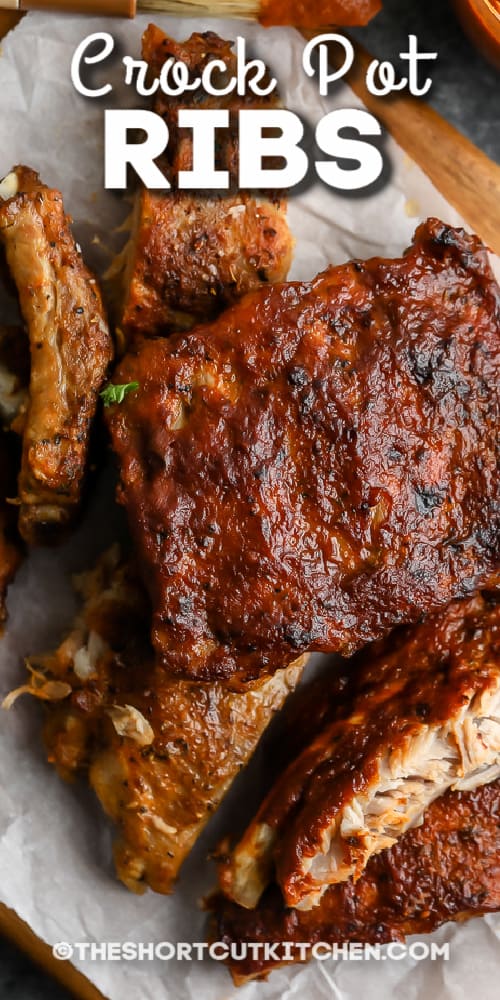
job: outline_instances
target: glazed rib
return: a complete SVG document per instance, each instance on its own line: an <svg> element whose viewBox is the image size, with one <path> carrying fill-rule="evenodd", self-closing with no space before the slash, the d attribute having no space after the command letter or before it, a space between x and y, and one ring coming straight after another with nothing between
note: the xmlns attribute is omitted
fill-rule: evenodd
<svg viewBox="0 0 500 1000"><path fill-rule="evenodd" d="M123 501L153 606L153 642L159 663L172 672L199 679L230 678L236 683L268 674L306 650L349 653L398 624L412 621L483 585L495 567L499 548L498 433L500 294L479 239L431 219L417 230L413 245L400 260L373 259L330 268L312 282L284 284L252 293L213 323L179 336L140 343L120 363L114 381L140 384L121 404L106 410L113 444L120 463Z"/></svg>
<svg viewBox="0 0 500 1000"><path fill-rule="evenodd" d="M287 905L307 909L318 904L328 885L361 875L370 857L393 844L409 827L420 820L425 809L448 788L466 790L500 777L500 605L495 597L477 596L465 602L456 602L441 613L389 637L380 649L368 647L343 667L350 679L341 697L338 675L317 685L305 706L304 742L276 782L247 831L221 867L221 884L226 894L245 907L254 908L269 881L275 878ZM321 723L312 733L310 721L322 713Z"/></svg>
<svg viewBox="0 0 500 1000"><path fill-rule="evenodd" d="M49 759L65 779L79 772L86 773L105 811L117 825L119 834L115 848L115 862L118 876L133 891L142 892L148 886L160 893L170 893L181 865L235 777L246 764L269 721L301 677L302 659L261 684L252 684L236 695L219 683L204 685L165 676L165 672L155 667L148 637L149 604L131 566L119 562L113 550L79 582L86 602L70 635L54 654L31 661L32 692L49 699L52 693L63 700L50 706L44 733Z"/></svg>
<svg viewBox="0 0 500 1000"><path fill-rule="evenodd" d="M235 983L239 985L252 978L266 978L272 969L291 962L305 961L298 950L287 957L279 942L337 943L358 942L377 944L403 940L411 934L429 933L447 920L459 921L500 910L500 784L499 780L469 792L447 792L428 808L422 825L405 833L395 845L371 859L360 879L331 886L323 896L319 906L307 912L286 908L276 886L269 890L256 910L244 909L220 896L213 899L211 905L215 912L211 929L211 939L238 946L240 957L242 943L261 943L260 955L253 957L249 948L247 956L227 962ZM262 944L276 944L278 957L263 955Z"/></svg>
<svg viewBox="0 0 500 1000"><path fill-rule="evenodd" d="M153 109L164 118L169 128L169 146L162 168L172 183L172 190L165 193L141 189L136 198L132 237L126 250L123 276L124 302L119 325L127 341L138 333L148 336L174 329L185 329L214 317L226 306L261 284L284 280L290 265L293 243L286 221L286 199L269 194L258 196L234 190L238 150L236 126L238 109L276 106L277 101L273 94L266 98L228 96L216 97L195 90L192 99L167 97L158 90ZM191 138L177 127L177 111L181 107L229 109L233 117L230 131L221 133L217 167L230 170L233 190L200 197L199 192L179 191L175 186L177 171L191 166ZM228 68L222 83L234 73L236 64L231 42L225 41L212 32L194 33L183 45L176 42L151 24L143 36L143 57L156 78L167 58L172 57L188 66L191 80L200 75L207 61L222 59Z"/></svg>
<svg viewBox="0 0 500 1000"><path fill-rule="evenodd" d="M20 502L19 530L29 544L53 540L74 517L79 503L87 456L90 425L96 409L98 396L112 356L112 345L96 280L84 265L80 250L75 243L64 210L60 192L46 187L35 172L25 167L16 167L0 185L0 238L5 248L7 263L18 290L20 305L29 336L31 352L29 399L24 425L22 462L18 485Z"/></svg>

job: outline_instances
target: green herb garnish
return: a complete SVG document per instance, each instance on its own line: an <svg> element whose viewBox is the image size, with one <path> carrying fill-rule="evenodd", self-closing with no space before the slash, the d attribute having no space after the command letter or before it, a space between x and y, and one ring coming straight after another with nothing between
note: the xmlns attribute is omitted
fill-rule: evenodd
<svg viewBox="0 0 500 1000"><path fill-rule="evenodd" d="M137 390L139 387L139 383L135 381L130 383L121 385L109 384L104 390L100 392L100 396L103 401L105 407L115 404L121 404L128 393Z"/></svg>

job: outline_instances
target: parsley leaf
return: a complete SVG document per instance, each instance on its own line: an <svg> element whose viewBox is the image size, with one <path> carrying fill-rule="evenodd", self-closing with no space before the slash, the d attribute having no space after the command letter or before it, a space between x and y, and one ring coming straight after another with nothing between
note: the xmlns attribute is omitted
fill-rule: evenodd
<svg viewBox="0 0 500 1000"><path fill-rule="evenodd" d="M105 407L115 404L121 404L128 393L137 390L139 387L139 383L135 381L127 384L116 385L111 383L99 394L102 399Z"/></svg>

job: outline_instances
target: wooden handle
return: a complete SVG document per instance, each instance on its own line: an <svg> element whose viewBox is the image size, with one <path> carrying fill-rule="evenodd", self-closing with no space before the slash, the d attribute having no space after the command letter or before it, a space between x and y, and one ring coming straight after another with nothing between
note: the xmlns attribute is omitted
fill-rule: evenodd
<svg viewBox="0 0 500 1000"><path fill-rule="evenodd" d="M500 168L472 143L421 99L397 93L388 97L376 97L367 90L365 82L367 68L373 57L362 47L355 42L356 56L352 69L344 79L367 108L371 111L405 151L421 168L444 197L461 215L468 224L494 252L500 254ZM332 52L332 65L336 63L336 53ZM305 34L309 38L313 36L313 32Z"/></svg>

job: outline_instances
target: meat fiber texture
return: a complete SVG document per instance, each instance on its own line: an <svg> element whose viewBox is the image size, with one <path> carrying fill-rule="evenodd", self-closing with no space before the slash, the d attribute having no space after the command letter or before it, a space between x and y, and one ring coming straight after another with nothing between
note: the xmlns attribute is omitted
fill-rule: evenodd
<svg viewBox="0 0 500 1000"><path fill-rule="evenodd" d="M65 786L45 762L40 736L42 721L39 706L23 699L2 719L0 753L6 779L0 798L0 849L2 853L2 902L16 910L45 941L204 941L206 917L197 907L197 900L215 884L215 868L206 862L206 851L215 845L220 834L250 819L258 801L265 754L258 755L207 830L187 864L175 894L168 899L151 893L137 899L115 880L110 861L111 830L90 793L81 786ZM139 55L141 34L152 17L140 16L134 22L29 14L1 45L0 76L2 97L0 174L8 173L13 163L26 162L62 191L88 265L103 273L126 236L112 232L129 213L121 198L103 189L102 119L104 106L131 106L133 94L117 88L106 103L77 96L69 78L69 64L76 45L93 30L108 30L131 55ZM220 962L89 962L74 957L74 963L111 1000L126 996L134 1000L223 1000L274 1000L302 998L353 1000L366 994L375 1000L392 1000L398 996L430 996L443 1000L474 994L485 1000L496 999L500 916L490 916L462 926L447 926L435 933L435 940L450 940L450 961L319 962L274 973L269 982L236 989ZM392 168L390 182L375 194L347 200L316 183L290 198L288 219L297 244L290 277L309 280L330 263L339 264L352 257L400 256L419 222L431 214L454 226L463 222L390 138L385 146ZM0 646L2 694L24 682L23 656L54 647L75 611L69 575L89 566L116 535L111 483L101 483L81 530L61 551L32 553L9 592L9 625ZM319 100L315 86L301 71L302 37L290 29L265 30L244 22L181 20L158 16L154 21L180 41L194 30L212 29L228 39L244 33L259 56L274 64L283 104L313 122L335 107L355 107L359 101L342 85L331 98ZM115 80L120 76L119 59L114 64ZM12 321L6 308L3 322Z"/></svg>

